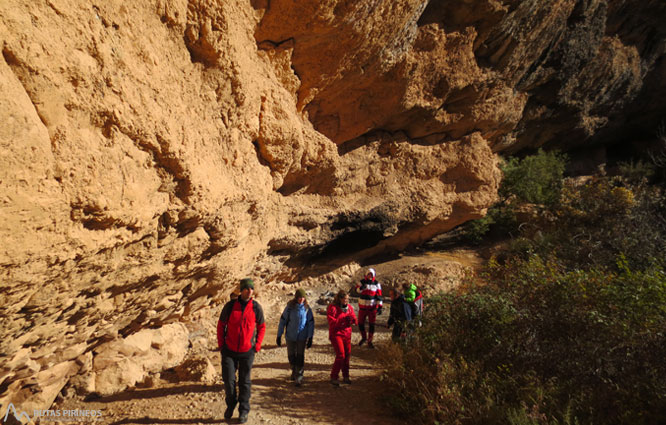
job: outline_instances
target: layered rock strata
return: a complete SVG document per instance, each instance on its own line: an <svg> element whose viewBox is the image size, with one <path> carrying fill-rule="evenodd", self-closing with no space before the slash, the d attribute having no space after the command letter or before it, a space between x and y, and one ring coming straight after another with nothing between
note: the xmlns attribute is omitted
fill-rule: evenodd
<svg viewBox="0 0 666 425"><path fill-rule="evenodd" d="M37 1L5 0L0 5L0 241L0 357L0 400L46 409L66 382L114 353L111 341L125 341L142 330L187 320L198 309L224 300L239 277L254 276L260 285L297 281L309 275L327 272L344 263L417 245L461 223L482 216L495 199L500 177L494 152L528 146L585 144L624 125L644 125L665 102L654 91L663 90L664 56L663 1L519 1L473 0L457 2L414 0L315 1L155 0L146 2L49 0Z"/></svg>

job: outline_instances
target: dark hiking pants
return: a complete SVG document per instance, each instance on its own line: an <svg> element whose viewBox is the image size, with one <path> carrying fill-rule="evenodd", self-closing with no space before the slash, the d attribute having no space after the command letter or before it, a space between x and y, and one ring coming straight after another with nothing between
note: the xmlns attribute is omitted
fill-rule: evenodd
<svg viewBox="0 0 666 425"><path fill-rule="evenodd" d="M298 376L303 376L304 370L304 357L307 340L297 341L292 341L287 339L286 342L287 347L288 359L290 364L294 379Z"/></svg>
<svg viewBox="0 0 666 425"><path fill-rule="evenodd" d="M251 371L255 354L253 348L249 352L245 353L224 352L222 356L222 376L224 383L227 407L234 407L238 401L239 404L239 413L249 413L250 409L251 381ZM238 393L236 389L236 370L238 370Z"/></svg>
<svg viewBox="0 0 666 425"><path fill-rule="evenodd" d="M397 342L401 339L403 331L403 327L401 323L400 322L396 322L393 326L392 335L392 340L393 342Z"/></svg>

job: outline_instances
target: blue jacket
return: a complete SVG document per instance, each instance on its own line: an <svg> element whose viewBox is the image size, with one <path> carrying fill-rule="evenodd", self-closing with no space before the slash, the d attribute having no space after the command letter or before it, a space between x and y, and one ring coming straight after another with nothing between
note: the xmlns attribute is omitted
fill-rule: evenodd
<svg viewBox="0 0 666 425"><path fill-rule="evenodd" d="M311 309L303 304L298 304L292 300L287 305L280 318L278 329L277 336L281 337L286 327L286 339L292 341L302 341L313 337L314 331L314 317Z"/></svg>

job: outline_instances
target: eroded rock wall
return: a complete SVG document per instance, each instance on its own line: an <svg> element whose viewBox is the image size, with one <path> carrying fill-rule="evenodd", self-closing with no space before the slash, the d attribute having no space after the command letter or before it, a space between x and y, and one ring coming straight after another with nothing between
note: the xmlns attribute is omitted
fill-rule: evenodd
<svg viewBox="0 0 666 425"><path fill-rule="evenodd" d="M143 330L185 320L200 308L225 300L240 276L255 276L260 286L296 281L356 260L418 244L465 221L482 216L495 199L500 178L494 151L555 143L565 134L583 143L610 127L614 114L643 105L640 95L662 87L664 37L655 15L664 14L660 1L471 1L379 0L314 2L270 1L155 0L146 2L53 0L0 2L0 241L0 357L0 401L46 409L70 377L94 371L95 359L113 358L106 348ZM637 6L646 26L637 18L622 18L627 7ZM328 262L322 270L304 267Z"/></svg>
<svg viewBox="0 0 666 425"><path fill-rule="evenodd" d="M544 0L471 0L457 3L444 0L420 1L308 2L309 7L289 0L271 0L255 36L262 46L293 44L293 68L302 81L298 106L307 112L316 129L340 144L375 129L406 132L411 139L454 140L478 130L496 150L512 151L543 146L570 149L592 144L619 142L636 136L635 132L649 133L663 117L663 101L656 98L663 90L666 30L661 23L666 15L666 4L658 0Z"/></svg>

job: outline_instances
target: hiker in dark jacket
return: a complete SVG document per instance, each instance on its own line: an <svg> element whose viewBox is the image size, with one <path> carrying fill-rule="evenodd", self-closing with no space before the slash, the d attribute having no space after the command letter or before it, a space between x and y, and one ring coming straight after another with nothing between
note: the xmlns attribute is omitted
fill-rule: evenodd
<svg viewBox="0 0 666 425"><path fill-rule="evenodd" d="M312 346L314 330L314 319L312 311L309 306L306 299L306 292L302 289L298 289L295 293L294 297L286 306L280 318L279 322L276 342L279 347L282 343L282 336L286 328L286 342L289 362L291 366L291 380L295 381L296 386L301 386L303 379L305 356L305 349Z"/></svg>
<svg viewBox="0 0 666 425"><path fill-rule="evenodd" d="M417 320L418 326L421 326L421 317L423 313L424 306L422 293L414 284L404 283L402 286L405 300L408 302L411 308L412 316L413 319Z"/></svg>
<svg viewBox="0 0 666 425"><path fill-rule="evenodd" d="M392 337L393 342L397 342L405 336L404 331L408 321L412 321L412 309L409 304L405 299L404 295L402 294L396 289L391 288L389 291L389 295L391 299L391 304L387 327L393 326Z"/></svg>
<svg viewBox="0 0 666 425"><path fill-rule="evenodd" d="M240 297L225 304L220 315L217 326L217 333L218 347L221 351L222 363L222 376L224 380L226 408L223 418L228 419L232 417L236 404L239 403L239 423L246 423L250 409L251 381L251 371L255 354L260 351L265 332L265 327L263 311L259 303L252 299L254 288L254 282L250 279L242 279L240 285ZM236 369L238 369L238 381L239 392L236 391Z"/></svg>

